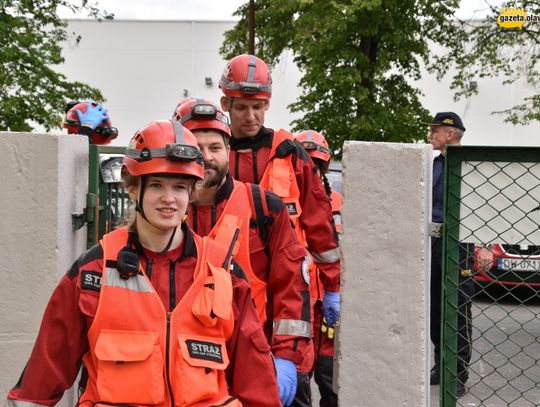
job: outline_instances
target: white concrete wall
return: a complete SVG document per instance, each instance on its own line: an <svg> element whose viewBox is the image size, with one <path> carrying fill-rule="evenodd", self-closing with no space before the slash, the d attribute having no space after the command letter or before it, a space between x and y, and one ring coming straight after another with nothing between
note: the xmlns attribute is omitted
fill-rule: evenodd
<svg viewBox="0 0 540 407"><path fill-rule="evenodd" d="M420 407L429 405L429 255L429 243L427 229L431 211L431 146L387 143L346 142L343 156L344 190L342 254L342 314L337 341L336 361L337 369L337 389L341 406L387 406Z"/></svg>
<svg viewBox="0 0 540 407"><path fill-rule="evenodd" d="M71 212L82 212L87 188L88 146L86 138L63 135L16 133L0 133L0 148L1 156L0 177L2 184L0 203L0 245L3 255L0 270L0 363L4 372L0 377L0 394L4 395L17 381L32 348L46 304L59 278L65 273L77 256L86 249L86 228L73 232L71 226Z"/></svg>

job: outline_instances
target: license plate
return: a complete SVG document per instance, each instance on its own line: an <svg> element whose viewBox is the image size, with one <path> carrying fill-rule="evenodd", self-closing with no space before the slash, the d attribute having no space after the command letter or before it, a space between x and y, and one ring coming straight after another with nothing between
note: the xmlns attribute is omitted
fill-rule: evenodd
<svg viewBox="0 0 540 407"><path fill-rule="evenodd" d="M500 258L498 261L498 268L504 270L529 271L540 271L540 260L526 259L520 259Z"/></svg>

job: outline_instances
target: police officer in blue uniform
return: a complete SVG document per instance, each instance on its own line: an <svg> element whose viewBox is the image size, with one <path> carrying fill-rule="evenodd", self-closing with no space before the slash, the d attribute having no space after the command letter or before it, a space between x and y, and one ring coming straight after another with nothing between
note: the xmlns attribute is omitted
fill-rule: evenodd
<svg viewBox="0 0 540 407"><path fill-rule="evenodd" d="M474 293L474 283L472 276L474 253L474 244L462 243L460 247L459 281L458 300L458 322L457 383L456 396L461 397L466 391L465 384L468 379L468 366L471 358L472 344L471 305L471 298ZM432 221L435 225L443 223L444 173L446 146L461 143L465 128L460 117L454 112L442 112L436 114L430 124L430 132L428 138L434 149L441 152L433 161L432 194ZM430 374L430 384L440 384L441 328L441 284L443 272L442 267L442 236L439 228L439 233L432 233L431 244L431 315L430 334L434 346L435 362Z"/></svg>

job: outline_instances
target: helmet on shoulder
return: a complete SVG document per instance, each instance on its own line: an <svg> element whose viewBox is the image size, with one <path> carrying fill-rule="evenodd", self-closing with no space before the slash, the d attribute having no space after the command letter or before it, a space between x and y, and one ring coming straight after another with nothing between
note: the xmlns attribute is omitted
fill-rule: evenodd
<svg viewBox="0 0 540 407"><path fill-rule="evenodd" d="M248 98L270 100L272 91L272 81L269 69L265 62L261 59L253 55L244 54L232 58L227 64L220 80L219 86L226 97L231 97Z"/></svg>
<svg viewBox="0 0 540 407"><path fill-rule="evenodd" d="M228 118L216 104L209 100L202 99L188 98L180 102L177 106L173 115L173 120L179 121L184 127L191 131L201 129L210 129L219 131L223 133L230 139L231 135Z"/></svg>
<svg viewBox="0 0 540 407"><path fill-rule="evenodd" d="M87 102L76 102L72 101L67 104L65 111L63 126L68 132L68 134L79 134L80 132L81 124L76 111L78 110L85 114L87 110ZM105 145L109 143L118 136L118 132L117 128L113 127L108 113L106 113L107 118L102 121L94 130L91 136L91 143L99 145ZM92 102L93 107L97 106L97 104Z"/></svg>
<svg viewBox="0 0 540 407"><path fill-rule="evenodd" d="M295 136L296 140L301 143L304 148L308 154L312 159L316 158L326 162L330 161L331 155L331 151L328 143L322 133L312 130L306 130L299 133Z"/></svg>
<svg viewBox="0 0 540 407"><path fill-rule="evenodd" d="M163 120L154 121L143 127L135 133L128 146L123 161L123 167L133 176L164 173L184 175L193 177L202 180L204 176L204 169L203 158L194 135L177 121Z"/></svg>

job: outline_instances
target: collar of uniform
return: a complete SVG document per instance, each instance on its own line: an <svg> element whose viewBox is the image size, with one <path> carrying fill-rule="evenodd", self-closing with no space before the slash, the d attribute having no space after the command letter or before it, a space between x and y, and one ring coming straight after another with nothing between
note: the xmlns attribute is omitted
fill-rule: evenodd
<svg viewBox="0 0 540 407"><path fill-rule="evenodd" d="M167 252L163 254L141 247L144 252L144 255L147 259L152 260L158 258L163 258L171 260L177 260L185 258L190 256L192 257L196 257L196 249L194 240L192 232L185 222L182 222L181 226L184 238L180 246Z"/></svg>
<svg viewBox="0 0 540 407"><path fill-rule="evenodd" d="M225 181L221 187L217 190L215 198L215 205L217 205L223 201L228 199L233 191L234 187L232 176L228 172L226 175Z"/></svg>
<svg viewBox="0 0 540 407"><path fill-rule="evenodd" d="M262 147L272 147L273 135L274 133L272 129L266 128L263 125L256 136L237 139L236 140L233 136L230 141L230 146L232 150L242 150L246 149L257 150Z"/></svg>
<svg viewBox="0 0 540 407"><path fill-rule="evenodd" d="M184 249L181 258L190 257L196 257L197 255L196 248L193 236L193 233L189 227L186 222L182 222L182 230L184 233Z"/></svg>
<svg viewBox="0 0 540 407"><path fill-rule="evenodd" d="M433 159L434 162L439 161L443 161L444 163L445 157L443 154L440 154Z"/></svg>

